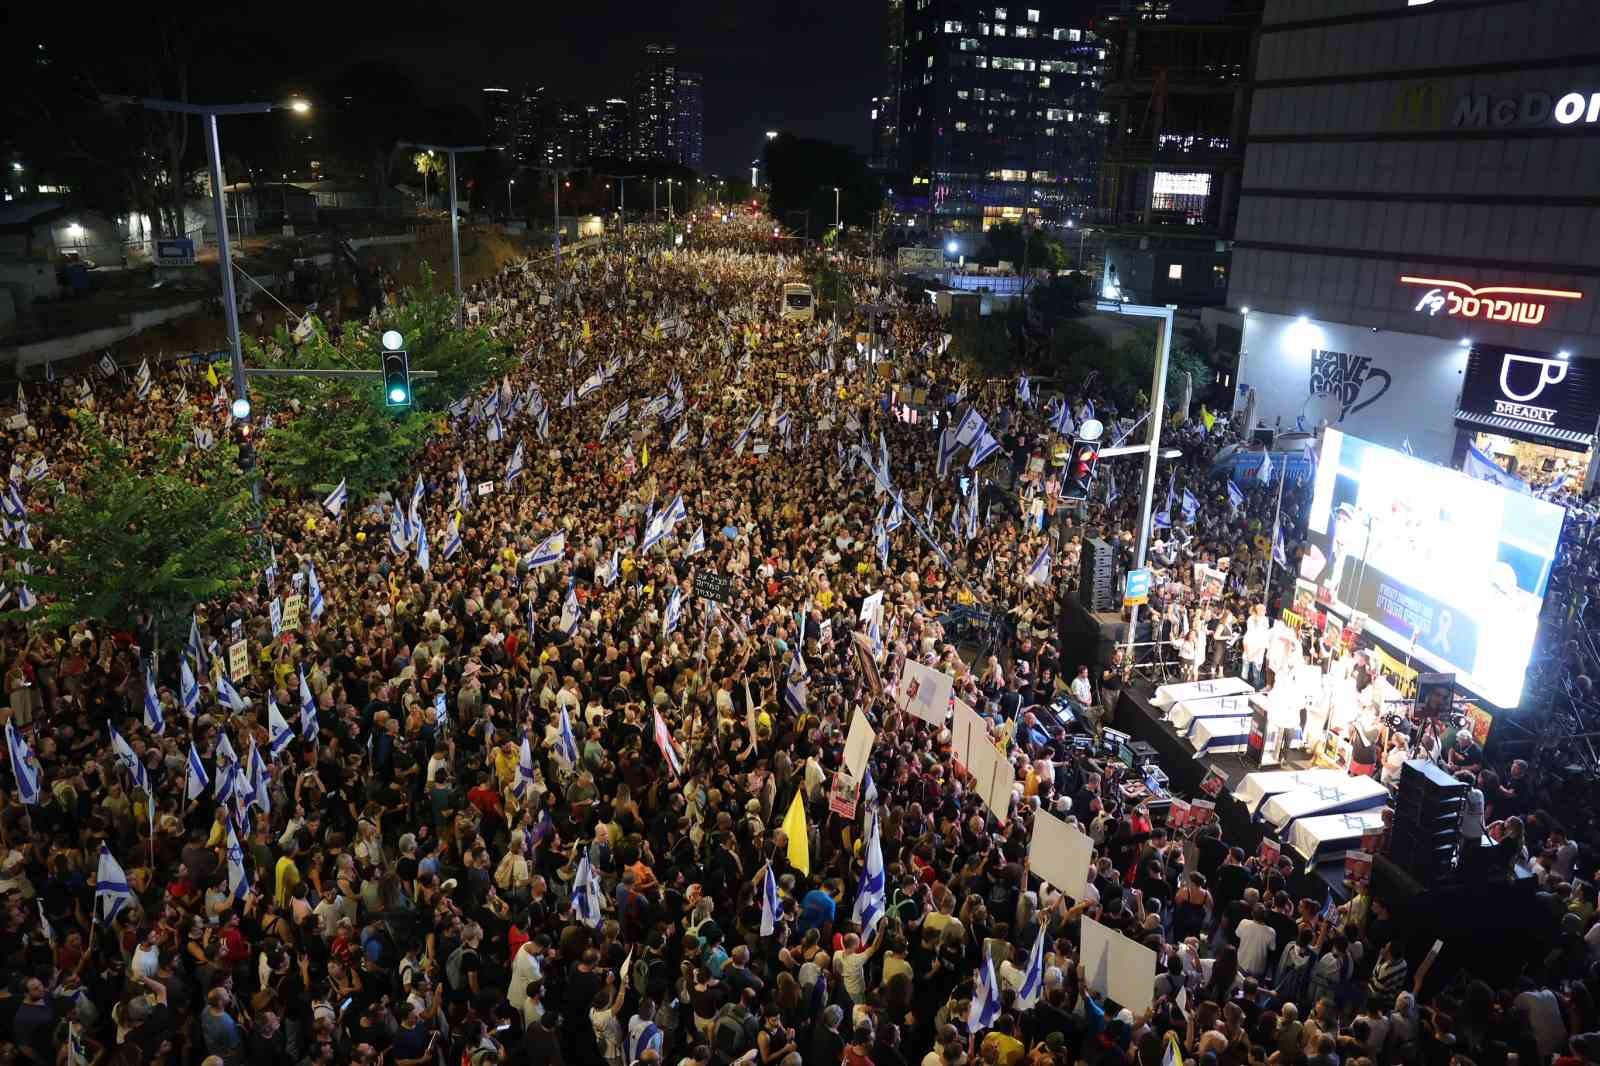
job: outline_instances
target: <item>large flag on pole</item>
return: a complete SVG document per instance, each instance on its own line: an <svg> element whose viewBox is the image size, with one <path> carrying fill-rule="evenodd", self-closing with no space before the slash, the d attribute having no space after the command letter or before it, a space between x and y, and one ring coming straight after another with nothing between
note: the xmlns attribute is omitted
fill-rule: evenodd
<svg viewBox="0 0 1600 1066"><path fill-rule="evenodd" d="M187 777L186 798L193 801L203 794L211 781L196 747L191 743L187 759Z"/></svg>
<svg viewBox="0 0 1600 1066"><path fill-rule="evenodd" d="M107 923L111 922L123 908L136 901L126 874L103 842L100 848L95 890L96 920Z"/></svg>
<svg viewBox="0 0 1600 1066"><path fill-rule="evenodd" d="M572 894L572 903L575 915L585 924L595 929L600 925L602 918L600 898L601 890L599 882L585 854L580 860L574 883Z"/></svg>
<svg viewBox="0 0 1600 1066"><path fill-rule="evenodd" d="M1031 1009L1037 1005L1042 993L1044 944L1046 939L1045 931L1042 925L1037 931L1024 972L1023 983L1017 992L1016 1001L1017 1008L1023 1010Z"/></svg>
<svg viewBox="0 0 1600 1066"><path fill-rule="evenodd" d="M869 817L864 848L865 864L860 877L852 918L860 925L861 935L864 939L870 938L874 929L884 916L887 902L885 872L878 820L875 810Z"/></svg>
<svg viewBox="0 0 1600 1066"><path fill-rule="evenodd" d="M809 875L810 870L808 826L804 806L804 789L796 792L782 823L782 827L787 837L787 857L790 864L804 875Z"/></svg>
<svg viewBox="0 0 1600 1066"><path fill-rule="evenodd" d="M294 733L282 714L274 698L269 693L268 702L269 753L274 759L279 755L294 737Z"/></svg>
<svg viewBox="0 0 1600 1066"><path fill-rule="evenodd" d="M1001 996L996 979L992 961L986 956L974 996L970 1005L967 1023L967 1032L972 1034L988 1028L992 1025L999 1013L1001 1005Z"/></svg>
<svg viewBox="0 0 1600 1066"><path fill-rule="evenodd" d="M5 728L9 756L21 801L25 806L37 805L40 797L40 776L38 766L26 741L9 720Z"/></svg>
<svg viewBox="0 0 1600 1066"><path fill-rule="evenodd" d="M761 898L761 908L760 932L763 937L774 935L777 920L781 914L781 903L776 880L769 861L764 870Z"/></svg>
<svg viewBox="0 0 1600 1066"><path fill-rule="evenodd" d="M654 739L673 775L682 775L682 764L669 729L659 711L654 711Z"/></svg>

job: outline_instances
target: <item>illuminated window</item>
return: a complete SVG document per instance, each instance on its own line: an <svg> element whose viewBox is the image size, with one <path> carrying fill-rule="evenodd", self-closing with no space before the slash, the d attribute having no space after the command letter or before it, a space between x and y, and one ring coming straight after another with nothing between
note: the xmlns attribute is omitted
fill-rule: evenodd
<svg viewBox="0 0 1600 1066"><path fill-rule="evenodd" d="M969 91L965 89L957 89L956 94L957 98L961 100L967 100L969 97ZM876 117L876 112L874 112L874 117Z"/></svg>
<svg viewBox="0 0 1600 1066"><path fill-rule="evenodd" d="M1038 23L1040 20L1040 11L1037 9L1027 9L1027 20L1031 23Z"/></svg>
<svg viewBox="0 0 1600 1066"><path fill-rule="evenodd" d="M979 69L988 69L988 61L987 57L981 55L975 56L975 66Z"/></svg>
<svg viewBox="0 0 1600 1066"><path fill-rule="evenodd" d="M980 36L981 35L987 36L992 34L992 27L990 23L986 22L981 22L978 24Z"/></svg>
<svg viewBox="0 0 1600 1066"><path fill-rule="evenodd" d="M943 25L945 34L959 34L964 32L964 26L962 22L955 20L946 20Z"/></svg>
<svg viewBox="0 0 1600 1066"><path fill-rule="evenodd" d="M1014 28L1014 36L1020 38L1032 38L1036 36L1036 32L1033 28L1020 26Z"/></svg>
<svg viewBox="0 0 1600 1066"><path fill-rule="evenodd" d="M1183 277L1183 265L1178 263L1169 264L1167 274L1168 280L1181 281Z"/></svg>
<svg viewBox="0 0 1600 1066"><path fill-rule="evenodd" d="M1003 37L1007 36L1007 27L1003 24L996 24L994 27L994 36Z"/></svg>
<svg viewBox="0 0 1600 1066"><path fill-rule="evenodd" d="M958 43L958 50L964 52L974 52L978 50L980 46L980 42L975 38L961 38Z"/></svg>
<svg viewBox="0 0 1600 1066"><path fill-rule="evenodd" d="M1008 19L1008 14L1007 9L998 7L994 9L994 18L1001 21Z"/></svg>
<svg viewBox="0 0 1600 1066"><path fill-rule="evenodd" d="M1206 173L1182 173L1158 171L1153 175L1151 206L1154 210L1181 212L1191 218L1203 218L1211 187L1211 175Z"/></svg>
<svg viewBox="0 0 1600 1066"><path fill-rule="evenodd" d="M1041 88L1046 88L1050 87L1051 81L1050 76L1046 75L1040 77L1039 82Z"/></svg>
<svg viewBox="0 0 1600 1066"><path fill-rule="evenodd" d="M963 132L967 131L967 123L964 121L955 121L954 127L957 132Z"/></svg>

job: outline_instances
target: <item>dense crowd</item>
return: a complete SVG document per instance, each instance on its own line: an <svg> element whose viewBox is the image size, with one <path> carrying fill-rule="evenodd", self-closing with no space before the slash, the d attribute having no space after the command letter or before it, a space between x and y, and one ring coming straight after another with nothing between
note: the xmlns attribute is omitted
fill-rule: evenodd
<svg viewBox="0 0 1600 1066"><path fill-rule="evenodd" d="M780 320L780 287L805 271L767 239L765 222L706 223L675 253L611 243L553 265L520 262L470 292L469 313L524 356L514 374L466 400L417 461L414 484L332 510L315 498L269 511L262 573L247 591L196 607L193 643L161 654L158 716L146 707L144 664L159 650L152 626L6 632L9 721L34 762L6 767L0 811L4 1035L13 1062L429 1065L523 1063L815 1066L1200 1062L1222 1066L1600 1061L1591 961L1600 944L1589 868L1548 817L1528 821L1565 937L1523 988L1491 988L1465 971L1422 994L1428 964L1361 887L1343 908L1290 894L1294 881L1206 829L1169 834L1115 788L1117 769L1068 735L1130 681L1124 666L1059 661L1053 632L1086 527L1107 531L1131 553L1138 494L1133 462L1105 461L1086 515L1060 497L1060 409L1011 380L980 381L947 356L942 324L929 308L901 305L875 359L855 340L862 323ZM1194 420L1173 430L1184 457L1162 471L1170 522L1156 533L1159 638L1182 652L1193 676L1250 667L1243 634L1266 577L1278 491L1261 484L1235 503L1209 467L1229 428ZM1010 758L1011 796L995 813L951 754L951 734L896 708L906 659L944 671ZM92 404L102 428L136 448L183 412L224 430L203 386L162 368L148 400L102 382ZM1153 1006L1136 1014L1111 1000L1079 963L1085 916L1157 949ZM43 455L69 490L83 474L83 447L65 413L82 401L68 383L31 387L32 428L7 434L17 464ZM1028 840L1038 810L1062 816L1096 842L1089 879L1062 892L1029 873ZM848 815L831 803L857 713L877 731L865 782ZM940 455L974 409L984 415L994 454L969 470L979 432L939 476ZM268 605L294 590L320 597L320 610L275 640ZM1069 419L1126 420L1092 390L1064 399ZM224 648L248 640L248 677L224 684ZM860 907L876 848L883 857L881 907ZM200 681L197 713L184 713L180 657ZM726 603L701 594L700 573L728 576ZM1292 541L1300 489L1288 487L1282 508ZM1194 565L1227 573L1209 589Z"/></svg>

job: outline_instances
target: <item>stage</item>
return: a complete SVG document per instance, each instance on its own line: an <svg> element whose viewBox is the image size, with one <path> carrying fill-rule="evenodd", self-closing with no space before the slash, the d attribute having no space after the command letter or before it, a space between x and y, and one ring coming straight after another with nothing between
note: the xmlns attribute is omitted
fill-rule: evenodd
<svg viewBox="0 0 1600 1066"><path fill-rule="evenodd" d="M1297 866L1342 895L1344 853L1357 847L1362 830L1376 824L1389 795L1373 778L1352 778L1342 770L1312 768L1310 757L1299 753L1279 764L1259 771L1235 745L1211 743L1218 730L1234 741L1241 728L1236 707L1248 697L1248 687L1235 678L1226 678L1173 698L1169 688L1158 707L1156 694L1148 688L1124 687L1111 726L1152 747L1175 797L1203 798L1199 783L1214 769L1226 778L1226 787L1216 798L1216 814L1226 841L1255 855L1264 836L1272 837ZM1163 718L1170 714L1182 725L1179 729Z"/></svg>

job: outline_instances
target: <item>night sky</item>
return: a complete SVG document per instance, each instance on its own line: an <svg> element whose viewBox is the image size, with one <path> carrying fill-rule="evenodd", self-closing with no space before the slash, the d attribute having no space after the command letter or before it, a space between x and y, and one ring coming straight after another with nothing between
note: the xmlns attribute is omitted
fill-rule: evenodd
<svg viewBox="0 0 1600 1066"><path fill-rule="evenodd" d="M475 108L479 88L533 81L584 104L627 93L645 43L675 43L681 67L703 73L706 171L743 172L764 144L764 130L776 128L835 141L866 151L868 98L880 92L886 17L884 0L592 0L588 2L459 3L419 0L379 3L272 4L223 2L195 7L183 24L217 42L214 55L244 90L231 99L250 99L252 82L280 87L300 75L321 75L349 62L378 61L414 77L426 94L449 97ZM14 23L17 43L30 37L48 42L59 62L87 61L98 49L122 54L154 49L152 27L130 11L120 27L68 5L34 5ZM144 13L181 6L168 0ZM0 78L18 76L12 65Z"/></svg>

